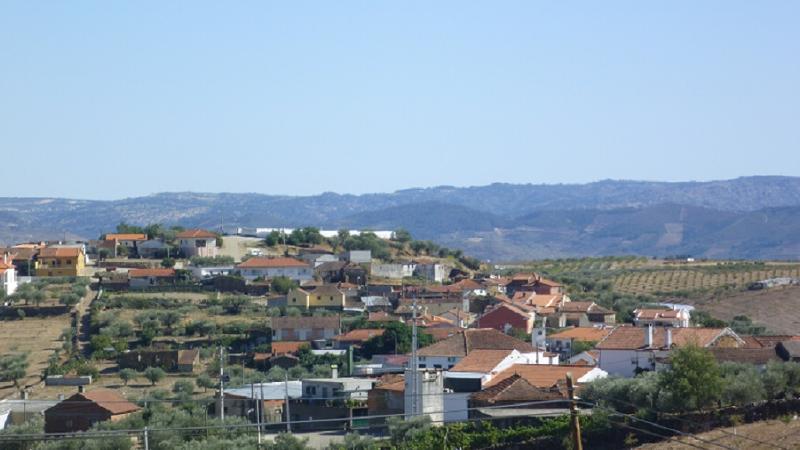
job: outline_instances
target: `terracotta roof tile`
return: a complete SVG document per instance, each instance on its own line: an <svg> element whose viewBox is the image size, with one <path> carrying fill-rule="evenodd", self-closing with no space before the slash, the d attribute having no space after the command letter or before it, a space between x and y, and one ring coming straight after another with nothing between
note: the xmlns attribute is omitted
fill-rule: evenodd
<svg viewBox="0 0 800 450"><path fill-rule="evenodd" d="M271 343L272 355L287 354L292 354L297 352L304 346L308 346L308 343L304 341L275 341Z"/></svg>
<svg viewBox="0 0 800 450"><path fill-rule="evenodd" d="M189 229L176 234L176 238L181 239L208 239L218 237L213 233L205 230L199 229Z"/></svg>
<svg viewBox="0 0 800 450"><path fill-rule="evenodd" d="M131 278L142 278L155 277L160 278L175 277L175 270L170 268L161 268L159 269L132 269L128 271L128 276Z"/></svg>
<svg viewBox="0 0 800 450"><path fill-rule="evenodd" d="M487 385L487 387L493 386L516 374L523 378L533 386L541 388L550 388L555 386L564 381L567 373L572 373L573 377L576 381L595 368L591 366L561 365L535 365L519 364L509 368L494 377Z"/></svg>
<svg viewBox="0 0 800 450"><path fill-rule="evenodd" d="M453 367L448 371L455 372L469 372L488 373L507 357L511 354L513 350L501 350L479 349L471 352L463 358Z"/></svg>
<svg viewBox="0 0 800 450"><path fill-rule="evenodd" d="M41 257L47 258L78 257L82 255L82 251L80 248L70 247L46 247L48 248L41 249L39 255Z"/></svg>
<svg viewBox="0 0 800 450"><path fill-rule="evenodd" d="M494 329L467 329L460 333L421 349L418 353L421 356L465 356L474 350L485 349L494 349L511 350L515 349L521 352L529 352L533 351L533 347L528 343L502 333Z"/></svg>
<svg viewBox="0 0 800 450"><path fill-rule="evenodd" d="M472 394L470 398L475 401L482 401L491 403L500 402L517 402L534 401L557 400L563 399L564 395L556 388L542 388L534 386L525 378L517 374L516 373L479 392Z"/></svg>
<svg viewBox="0 0 800 450"><path fill-rule="evenodd" d="M550 339L571 339L576 341L595 342L599 342L606 338L613 330L613 328L580 327L579 327L569 329L547 336Z"/></svg>
<svg viewBox="0 0 800 450"><path fill-rule="evenodd" d="M374 337L383 335L385 331L384 329L355 329L345 333L334 337L331 339L338 341L351 341L364 342Z"/></svg>
<svg viewBox="0 0 800 450"><path fill-rule="evenodd" d="M634 349L645 348L645 338L647 331L647 327L643 327L619 326L596 347L599 349ZM674 346L682 346L692 344L705 347L710 345L716 338L727 332L734 334L730 330L723 328L671 328L672 332L672 341ZM666 334L665 328L656 326L653 330L653 348L662 348L665 346Z"/></svg>
<svg viewBox="0 0 800 450"><path fill-rule="evenodd" d="M267 268L290 267L303 267L308 268L310 266L304 262L293 258L276 258L254 257L256 258L251 258L236 266L238 268Z"/></svg>
<svg viewBox="0 0 800 450"><path fill-rule="evenodd" d="M105 240L107 241L118 240L116 241L128 240L143 241L147 240L147 235L140 233L109 233L105 235Z"/></svg>
<svg viewBox="0 0 800 450"><path fill-rule="evenodd" d="M137 411L141 409L138 405L130 402L116 392L108 389L97 389L83 393L78 393L66 399L63 403L70 408L80 408L80 405L73 402L80 402L82 401L93 402L113 415L123 414ZM59 407L60 403L54 407Z"/></svg>

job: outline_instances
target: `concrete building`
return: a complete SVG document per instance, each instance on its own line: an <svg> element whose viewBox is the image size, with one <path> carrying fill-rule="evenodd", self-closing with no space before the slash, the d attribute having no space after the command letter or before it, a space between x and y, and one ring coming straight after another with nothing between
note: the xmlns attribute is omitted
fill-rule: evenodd
<svg viewBox="0 0 800 450"><path fill-rule="evenodd" d="M275 258L253 257L235 267L244 279L253 280L258 278L269 279L276 277L285 277L298 282L309 281L313 279L314 272L311 266L302 261L292 258Z"/></svg>
<svg viewBox="0 0 800 450"><path fill-rule="evenodd" d="M373 277L396 279L400 279L408 277L413 277L417 264L412 262L406 263L398 263L376 264L372 264L370 274Z"/></svg>
<svg viewBox="0 0 800 450"><path fill-rule="evenodd" d="M179 248L185 257L190 258L195 256L206 257L215 257L218 255L216 241L217 243L217 235L206 230L192 229L177 233L176 237L179 241Z"/></svg>
<svg viewBox="0 0 800 450"><path fill-rule="evenodd" d="M441 370L422 370L414 368L410 368L405 370L404 413L406 418L418 416L429 416L433 425L442 425L444 422L444 377Z"/></svg>

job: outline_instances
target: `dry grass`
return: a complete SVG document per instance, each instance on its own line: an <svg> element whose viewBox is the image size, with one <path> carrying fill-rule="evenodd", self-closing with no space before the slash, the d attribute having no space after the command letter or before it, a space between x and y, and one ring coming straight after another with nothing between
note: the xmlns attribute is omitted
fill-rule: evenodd
<svg viewBox="0 0 800 450"><path fill-rule="evenodd" d="M739 315L745 315L749 317L757 324L766 326L769 332L781 334L800 334L800 286L787 287L750 291L739 292L721 299L696 303L697 308L708 312L714 317L725 320L730 320Z"/></svg>
<svg viewBox="0 0 800 450"><path fill-rule="evenodd" d="M64 329L70 327L70 320L68 315L55 317L43 318L30 317L20 320L6 321L0 322L0 354L5 355L9 354L29 352L29 366L25 379L19 380L20 386L30 385L39 381L41 373L47 366L47 361L54 351L61 348L63 342L58 339ZM0 386L0 399L15 395L17 390L11 382L2 382Z"/></svg>
<svg viewBox="0 0 800 450"><path fill-rule="evenodd" d="M640 446L639 449L680 450L689 450L697 448L721 448L723 447L740 449L765 450L779 448L800 448L800 421L794 419L787 422L775 420L747 424L736 427L715 430L697 435L703 441L693 438L675 438L674 440Z"/></svg>

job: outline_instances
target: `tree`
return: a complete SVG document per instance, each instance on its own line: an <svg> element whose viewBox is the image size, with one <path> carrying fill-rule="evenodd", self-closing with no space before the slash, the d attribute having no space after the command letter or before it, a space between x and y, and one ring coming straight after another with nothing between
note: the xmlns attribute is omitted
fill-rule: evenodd
<svg viewBox="0 0 800 450"><path fill-rule="evenodd" d="M80 297L76 294L69 292L71 293L67 293L60 295L59 302L64 305L70 307L76 305L80 301Z"/></svg>
<svg viewBox="0 0 800 450"><path fill-rule="evenodd" d="M194 385L191 381L185 380L180 380L175 382L173 386L172 391L177 394L188 395L192 395L194 392Z"/></svg>
<svg viewBox="0 0 800 450"><path fill-rule="evenodd" d="M759 372L752 364L727 362L720 365L720 369L723 379L723 386L721 394L721 399L724 405L728 405L741 406L758 401L764 400L766 396L766 392Z"/></svg>
<svg viewBox="0 0 800 450"><path fill-rule="evenodd" d="M119 377L123 382L126 387L130 381L134 380L138 377L138 373L136 370L129 368L124 368L119 371Z"/></svg>
<svg viewBox="0 0 800 450"><path fill-rule="evenodd" d="M404 229L401 228L396 230L394 234L393 239L394 240L401 243L406 243L411 241L412 237L411 233Z"/></svg>
<svg viewBox="0 0 800 450"><path fill-rule="evenodd" d="M202 374L197 377L195 381L198 387L203 388L206 393L209 388L213 388L216 386L216 382L207 374Z"/></svg>
<svg viewBox="0 0 800 450"><path fill-rule="evenodd" d="M281 243L282 239L282 233L276 230L272 230L266 237L264 241L268 247L273 247Z"/></svg>
<svg viewBox="0 0 800 450"><path fill-rule="evenodd" d="M418 416L407 419L403 417L391 417L387 420L392 444L398 445L404 442L413 441L419 434L423 433L431 427L431 420L429 416Z"/></svg>
<svg viewBox="0 0 800 450"><path fill-rule="evenodd" d="M15 387L18 387L18 380L24 377L29 366L28 355L27 353L23 353L19 354L16 354L0 356L0 381L13 381Z"/></svg>
<svg viewBox="0 0 800 450"><path fill-rule="evenodd" d="M264 448L268 450L307 450L311 448L308 445L308 438L300 438L288 433L280 433L274 438L274 442L266 444Z"/></svg>
<svg viewBox="0 0 800 450"><path fill-rule="evenodd" d="M375 336L364 343L360 350L360 357L369 358L374 354L403 354L411 351L412 331L411 327L401 322L391 322L384 326L385 330L383 334L379 336ZM429 334L418 333L418 340L419 347L423 347L432 343L433 339Z"/></svg>
<svg viewBox="0 0 800 450"><path fill-rule="evenodd" d="M344 438L343 443L330 443L326 450L378 450L380 447L371 436L362 436L357 433L348 433Z"/></svg>
<svg viewBox="0 0 800 450"><path fill-rule="evenodd" d="M161 261L161 266L164 268L172 268L175 266L176 262L174 258L169 257L165 258Z"/></svg>
<svg viewBox="0 0 800 450"><path fill-rule="evenodd" d="M297 287L297 283L290 279L283 276L279 276L272 279L270 287L272 291L282 295L285 295L293 288Z"/></svg>
<svg viewBox="0 0 800 450"><path fill-rule="evenodd" d="M720 399L722 380L719 366L714 357L708 350L694 345L690 345L671 352L671 367L662 373L659 385L665 394L669 395L669 402L673 409L687 411L702 409Z"/></svg>
<svg viewBox="0 0 800 450"><path fill-rule="evenodd" d="M40 290L37 290L32 296L32 300L33 300L36 307L39 307L41 302L45 300L47 298L46 297L45 293Z"/></svg>
<svg viewBox="0 0 800 450"><path fill-rule="evenodd" d="M144 372L144 377L149 381L150 381L153 386L157 383L162 380L166 377L166 372L162 369L158 367L148 367Z"/></svg>

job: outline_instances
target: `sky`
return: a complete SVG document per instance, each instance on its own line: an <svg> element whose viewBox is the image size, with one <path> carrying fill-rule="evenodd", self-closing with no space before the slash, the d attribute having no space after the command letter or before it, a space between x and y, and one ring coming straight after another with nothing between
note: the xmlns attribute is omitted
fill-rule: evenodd
<svg viewBox="0 0 800 450"><path fill-rule="evenodd" d="M0 169L3 179L0 195L114 199L171 191L227 192L308 195L324 192L362 193L441 185L467 186L494 183L583 183L605 178L674 181L725 179L748 175L800 175L800 1L626 1L502 1L498 2L430 1L205 2L201 1L67 2L18 0L0 2Z"/></svg>

